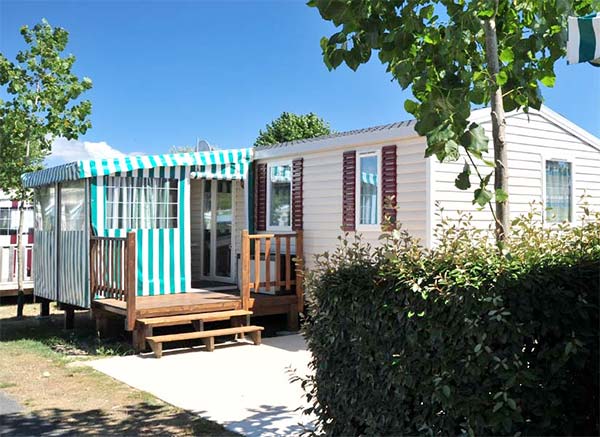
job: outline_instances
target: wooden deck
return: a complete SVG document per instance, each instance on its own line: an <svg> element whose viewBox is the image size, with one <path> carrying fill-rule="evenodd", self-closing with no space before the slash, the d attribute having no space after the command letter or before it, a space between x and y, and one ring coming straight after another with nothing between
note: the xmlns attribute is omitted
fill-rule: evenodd
<svg viewBox="0 0 600 437"><path fill-rule="evenodd" d="M193 289L186 293L136 297L136 311L135 318L171 316L172 315L204 313L209 312L235 310L242 308L239 292L219 292L200 289ZM272 295L251 293L250 302L250 309L254 316L281 314L288 314L288 326L293 329L297 323L297 298L295 294L283 295ZM92 306L93 310L127 317L127 306L125 301L111 298L95 299Z"/></svg>

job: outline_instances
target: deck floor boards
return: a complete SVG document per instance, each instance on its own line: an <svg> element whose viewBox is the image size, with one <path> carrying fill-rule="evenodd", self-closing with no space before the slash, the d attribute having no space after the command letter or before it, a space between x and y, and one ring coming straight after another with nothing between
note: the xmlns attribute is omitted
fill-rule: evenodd
<svg viewBox="0 0 600 437"><path fill-rule="evenodd" d="M181 314L187 314L227 310L234 310L241 309L241 302L238 293L228 293L198 289L194 289L188 293L148 296L141 296L136 298L136 312L137 318L148 317L154 317ZM254 310L254 315L283 313L287 312L287 307L296 302L296 295L290 295L278 296L252 293L250 301L250 310ZM108 312L125 315L126 302L115 299L98 299L94 301L94 306Z"/></svg>

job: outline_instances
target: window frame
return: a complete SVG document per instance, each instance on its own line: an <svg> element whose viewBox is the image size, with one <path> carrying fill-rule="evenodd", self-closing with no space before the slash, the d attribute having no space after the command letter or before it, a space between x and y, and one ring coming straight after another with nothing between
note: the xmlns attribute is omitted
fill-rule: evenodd
<svg viewBox="0 0 600 437"><path fill-rule="evenodd" d="M555 151L547 154L542 154L541 164L542 180L542 202L543 206L542 217L542 224L550 226L562 223L566 223L571 224L575 223L577 214L575 208L576 208L575 193L576 193L575 162L574 158L566 153L563 153ZM546 191L547 183L546 166L548 161L556 161L569 163L571 167L571 177L570 200L570 216L568 220L564 222L558 221L549 221L546 216L547 210L547 189Z"/></svg>
<svg viewBox="0 0 600 437"><path fill-rule="evenodd" d="M356 151L355 200L355 227L356 231L381 231L382 211L382 169L381 148L362 151ZM377 156L377 222L374 224L361 224L361 177L362 171L361 158L371 156Z"/></svg>
<svg viewBox="0 0 600 437"><path fill-rule="evenodd" d="M168 177L150 177L145 175L141 176L124 176L106 175L103 180L104 198L104 223L105 229L148 229L152 230L161 229L179 229L181 225L180 214L180 192L181 188L179 179ZM128 185L122 185L117 187L113 180L118 179L145 179L143 178L156 179L163 179L174 184L174 187L165 188L160 186L158 189L164 191L176 191L176 202L154 202L155 204L159 203L163 204L176 206L176 214L172 217L163 217L153 216L152 220L162 219L165 220L174 220L176 225L171 227L146 227L142 228L110 227L111 221L129 221L131 223L133 218L130 214L128 217L116 215L109 216L108 211L108 204L113 204L113 208L120 203L129 204L131 201L123 202L117 202L108 200L110 190L128 188L132 188ZM146 188L144 187L133 187L135 189Z"/></svg>
<svg viewBox="0 0 600 437"><path fill-rule="evenodd" d="M266 231L288 232L292 232L292 202L293 180L293 169L291 160L286 160L284 161L276 161L267 163L267 173L266 208ZM271 208L271 168L276 166L289 166L292 177L290 181L289 221L289 226L273 226L270 224Z"/></svg>

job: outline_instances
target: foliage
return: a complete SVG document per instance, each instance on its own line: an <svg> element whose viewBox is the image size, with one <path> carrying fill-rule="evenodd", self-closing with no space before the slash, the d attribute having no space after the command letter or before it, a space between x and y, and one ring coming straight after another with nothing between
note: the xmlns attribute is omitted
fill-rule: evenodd
<svg viewBox="0 0 600 437"><path fill-rule="evenodd" d="M473 157L482 160L488 149L488 140L481 125L468 122L472 105L488 105L496 91L500 89L505 110L539 108L542 102L540 85L553 86L555 81L554 63L565 55L566 39L566 19L569 14L579 15L589 13L600 5L599 0L459 0L309 0L308 5L318 8L322 17L338 27L337 32L321 41L324 60L330 70L344 63L353 70L370 60L373 51L377 52L380 60L403 89L411 88L415 100L405 100L405 109L417 119L415 130L427 139L426 156L434 155L441 161L457 161L460 157L460 150L464 150L470 159L457 179L456 186L463 190L470 188L471 165L477 165ZM496 202L506 202L506 191L497 185L497 193L489 191L487 185L491 177L478 172L479 182L472 202L485 206L496 194ZM501 64L498 73L491 73L486 55L486 25L495 20L495 36L497 40L497 53L489 53ZM491 166L496 163L483 160Z"/></svg>
<svg viewBox="0 0 600 437"><path fill-rule="evenodd" d="M324 135L330 134L331 130L328 123L313 113L299 115L287 112L283 112L279 117L266 126L265 130L260 130L259 135L255 142L254 146L261 146L274 144L301 139L312 138Z"/></svg>
<svg viewBox="0 0 600 437"><path fill-rule="evenodd" d="M599 349L600 214L591 215L578 226L542 227L538 211L513 222L513 235L502 252L495 250L491 232L474 229L468 216L453 224L444 219L436 234L440 245L428 252L399 229L385 235L381 247L374 249L359 240L343 239L336 252L322 255L307 280L310 316L304 328L315 374L303 382L313 414L318 417L318 431L333 435L519 435L599 435Z"/></svg>
<svg viewBox="0 0 600 437"><path fill-rule="evenodd" d="M16 62L9 61L4 55L0 53L0 83L11 98L6 101L0 100L0 189L9 192L20 200L28 193L22 186L20 177L23 173L39 169L45 156L49 153L53 139L59 136L69 139L74 139L87 131L91 124L88 118L91 111L91 103L86 100L73 104L81 94L93 86L89 78L78 79L71 71L76 58L72 55L61 56L68 42L68 32L60 27L53 27L45 20L31 28L24 26L19 30L29 48L16 54Z"/></svg>

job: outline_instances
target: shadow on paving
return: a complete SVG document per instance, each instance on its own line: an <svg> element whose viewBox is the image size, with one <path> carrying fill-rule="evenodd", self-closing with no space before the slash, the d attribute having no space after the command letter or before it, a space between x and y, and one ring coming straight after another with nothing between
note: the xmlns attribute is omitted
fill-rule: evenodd
<svg viewBox="0 0 600 437"><path fill-rule="evenodd" d="M57 409L48 409L29 414L19 413L0 415L0 435L20 436L43 435L124 435L147 434L171 434L218 435L232 436L236 434L227 431L218 425L184 411L175 412L167 411L164 406L142 403L132 407L122 407L119 411L124 417L117 419L99 409L84 411Z"/></svg>
<svg viewBox="0 0 600 437"><path fill-rule="evenodd" d="M292 410L284 406L274 406L263 405L251 410L253 414L242 421L227 422L223 425L247 437L271 435L283 435L287 436L294 435L299 435L305 432L306 428L301 423L291 423L285 424L283 423L297 419L297 414Z"/></svg>

